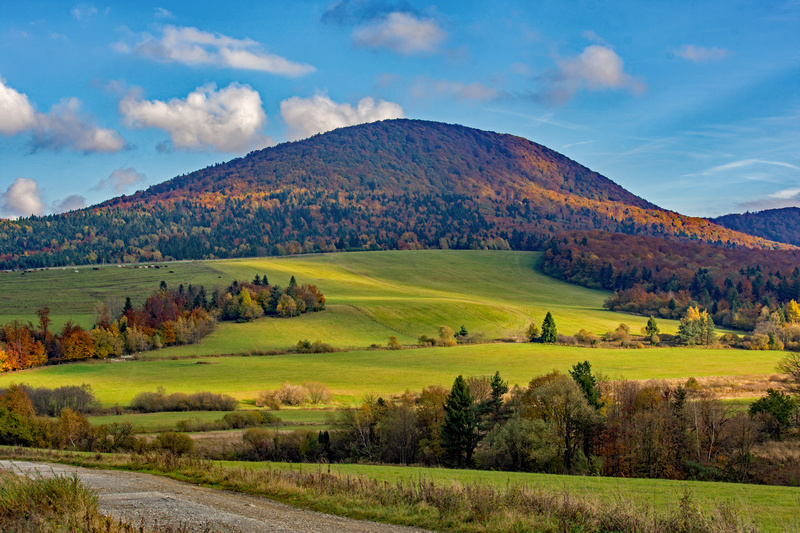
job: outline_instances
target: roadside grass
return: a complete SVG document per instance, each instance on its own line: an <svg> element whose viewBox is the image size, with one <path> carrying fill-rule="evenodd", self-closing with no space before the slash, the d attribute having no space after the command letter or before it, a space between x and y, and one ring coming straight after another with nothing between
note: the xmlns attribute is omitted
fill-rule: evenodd
<svg viewBox="0 0 800 533"><path fill-rule="evenodd" d="M796 488L723 483L591 477L369 465L314 465L217 461L211 462L165 455L119 455L62 452L0 447L0 456L149 472L209 486L263 495L295 505L346 516L411 525L444 531L682 531L797 531L800 526L800 499Z"/></svg>
<svg viewBox="0 0 800 533"><path fill-rule="evenodd" d="M600 349L526 343L496 343L453 347L400 350L368 350L322 354L292 354L272 356L218 357L198 359L212 364L199 364L193 359L145 361L117 363L93 362L51 366L0 375L0 389L16 382L38 387L55 387L74 384L90 383L97 398L104 406L127 405L136 394L163 386L167 392L192 393L202 391L229 394L242 401L253 401L261 390L278 388L285 382L296 384L312 381L325 383L333 393L335 402L352 403L368 393L387 396L408 390L417 391L428 385L450 386L457 375L492 375L497 371L512 384L526 385L532 377L557 369L565 373L577 362L590 361L594 370L611 379L669 379L720 375L769 374L782 356L782 352L692 348Z"/></svg>

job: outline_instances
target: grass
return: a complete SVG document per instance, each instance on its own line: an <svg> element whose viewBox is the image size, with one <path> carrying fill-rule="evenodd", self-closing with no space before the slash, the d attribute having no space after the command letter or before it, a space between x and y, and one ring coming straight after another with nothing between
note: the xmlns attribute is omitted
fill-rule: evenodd
<svg viewBox="0 0 800 533"><path fill-rule="evenodd" d="M497 371L512 384L526 385L534 376L556 369L565 372L578 362L589 359L595 369L610 378L647 379L678 378L772 372L781 352L691 348L667 348L632 350L583 348L524 343L475 345L395 351L383 350L352 351L329 354L297 354L270 356L200 358L213 364L198 364L192 359L147 361L116 363L93 362L44 367L0 376L0 388L15 383L52 387L90 382L99 401L106 406L127 405L136 394L163 386L168 393L206 391L229 394L240 400L253 400L261 390L278 388L285 381L297 384L309 381L323 382L329 387L337 402L352 402L367 393L386 395L400 393L407 389L418 390L428 385L450 386L457 375L490 375Z"/></svg>
<svg viewBox="0 0 800 533"><path fill-rule="evenodd" d="M221 420L226 413L218 411L193 411L191 412L132 413L117 415L109 415L89 416L88 420L92 425L96 425L130 422L137 433L153 433L179 429L179 422L187 420L205 422L213 422ZM298 409L273 412L284 423L269 427L273 429L289 430L300 429L328 429L326 423L329 416L333 414L334 410Z"/></svg>
<svg viewBox="0 0 800 533"><path fill-rule="evenodd" d="M796 488L721 483L569 476L368 465L306 465L277 463L207 462L163 456L135 456L41 451L0 447L0 456L146 471L216 487L266 495L291 504L340 515L411 525L444 531L690 531L751 531L745 524L754 523L757 531L797 531L800 523L800 495ZM720 508L729 521L718 521Z"/></svg>
<svg viewBox="0 0 800 533"><path fill-rule="evenodd" d="M403 344L413 343L421 335L434 336L441 324L457 330L463 323L472 334L481 333L491 338L521 335L532 320L540 324L547 311L553 312L561 333L573 334L582 328L601 334L626 321L635 332L645 325L647 319L604 311L601 305L610 293L567 284L542 275L533 269L540 254L531 252L424 250L327 254L258 259L168 263L160 268L105 268L57 269L36 272L0 274L0 323L16 319L36 322L35 309L49 305L56 329L69 318L87 327L94 321L95 306L109 298L130 296L136 305L155 290L162 279L172 286L203 283L208 289L229 284L234 279L252 279L257 273L284 287L293 274L300 283L314 283L327 295L329 310L289 320L265 319L249 324L226 324L199 345L163 350L163 356L198 354L239 353L257 350L286 349L301 339L322 340L341 348L369 346L374 343L384 345L390 335L396 335ZM664 320L660 322L663 332L674 333L678 323Z"/></svg>

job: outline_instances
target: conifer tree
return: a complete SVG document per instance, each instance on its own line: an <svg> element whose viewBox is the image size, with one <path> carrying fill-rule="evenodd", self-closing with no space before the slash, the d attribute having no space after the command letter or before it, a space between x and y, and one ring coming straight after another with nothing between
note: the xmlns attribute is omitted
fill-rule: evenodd
<svg viewBox="0 0 800 533"><path fill-rule="evenodd" d="M473 399L468 386L461 374L455 380L450 393L444 402L445 417L441 432L442 440L448 462L458 467L471 466L473 453L478 441L476 414L473 405Z"/></svg>
<svg viewBox="0 0 800 533"><path fill-rule="evenodd" d="M548 312L543 322L541 330L541 342L546 343L554 343L558 341L557 328L552 314Z"/></svg>

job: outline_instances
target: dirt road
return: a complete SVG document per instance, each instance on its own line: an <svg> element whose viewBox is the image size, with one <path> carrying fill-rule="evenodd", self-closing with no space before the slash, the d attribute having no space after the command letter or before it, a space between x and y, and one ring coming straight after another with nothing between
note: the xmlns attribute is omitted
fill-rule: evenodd
<svg viewBox="0 0 800 533"><path fill-rule="evenodd" d="M411 533L423 530L348 519L295 508L264 498L227 491L205 488L153 475L119 471L89 469L57 464L2 460L0 467L23 474L41 474L45 476L76 473L83 483L92 488L98 493L101 513L136 525L183 526L194 532L238 532L242 533L281 532L298 532Z"/></svg>

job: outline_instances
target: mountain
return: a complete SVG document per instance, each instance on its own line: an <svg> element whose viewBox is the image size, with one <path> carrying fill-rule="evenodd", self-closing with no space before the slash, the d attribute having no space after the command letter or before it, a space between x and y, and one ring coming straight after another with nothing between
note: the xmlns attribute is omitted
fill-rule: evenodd
<svg viewBox="0 0 800 533"><path fill-rule="evenodd" d="M800 246L800 208L794 207L766 210L758 212L739 214L731 214L711 219L711 222L734 230L774 241Z"/></svg>
<svg viewBox="0 0 800 533"><path fill-rule="evenodd" d="M706 242L728 247L779 248L786 246L728 229L703 219L686 217L660 208L557 152L522 138L453 125L406 119L359 125L268 148L173 179L140 192L70 213L0 222L0 268L29 268L76 264L275 255L355 249L452 248L496 248L537 249L551 236L574 230L591 230Z"/></svg>

